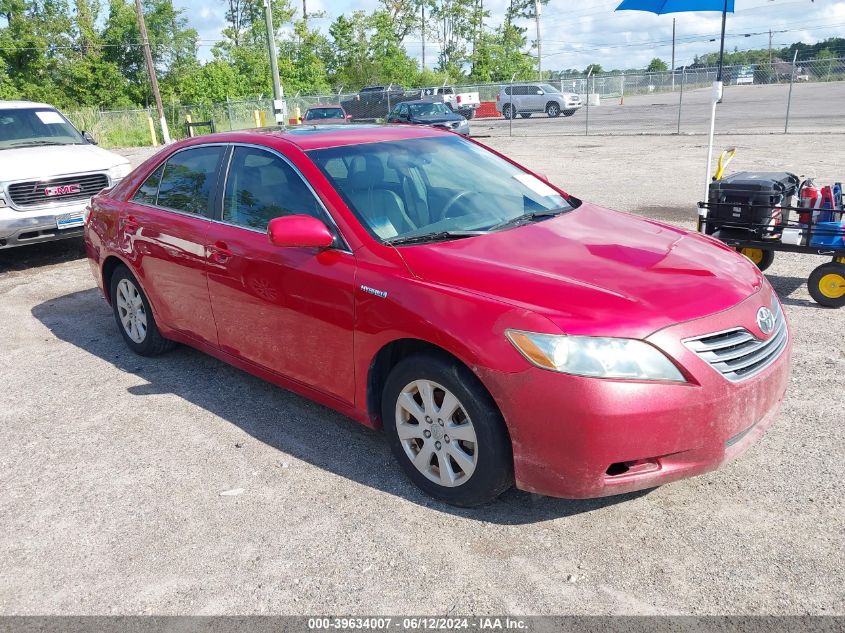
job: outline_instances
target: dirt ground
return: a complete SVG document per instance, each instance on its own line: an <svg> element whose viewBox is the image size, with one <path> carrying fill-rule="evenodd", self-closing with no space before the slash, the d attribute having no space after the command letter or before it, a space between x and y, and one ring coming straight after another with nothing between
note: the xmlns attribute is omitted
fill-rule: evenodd
<svg viewBox="0 0 845 633"><path fill-rule="evenodd" d="M845 500L840 469L845 457L845 436L842 431L845 312L820 308L809 299L804 280L822 258L779 254L767 275L781 296L793 326L795 370L783 410L770 432L743 456L716 472L642 493L590 501L566 501L510 491L494 504L475 510L457 510L428 499L401 475L383 437L333 412L185 347L151 360L127 351L76 242L0 251L0 446L0 614L487 614L845 614L845 572L841 561L845 530ZM691 227L703 186L704 137L551 138L483 139L581 197L616 208ZM790 170L826 181L845 180L842 137L795 136L730 137L739 150L732 169ZM146 152L126 152L137 163Z"/></svg>

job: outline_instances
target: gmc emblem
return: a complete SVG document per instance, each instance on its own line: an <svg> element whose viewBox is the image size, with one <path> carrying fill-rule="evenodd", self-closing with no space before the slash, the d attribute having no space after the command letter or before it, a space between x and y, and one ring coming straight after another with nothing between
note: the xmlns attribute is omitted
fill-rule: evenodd
<svg viewBox="0 0 845 633"><path fill-rule="evenodd" d="M81 185L77 184L70 184L44 188L44 195L47 197L59 196L64 195L73 194L81 192Z"/></svg>

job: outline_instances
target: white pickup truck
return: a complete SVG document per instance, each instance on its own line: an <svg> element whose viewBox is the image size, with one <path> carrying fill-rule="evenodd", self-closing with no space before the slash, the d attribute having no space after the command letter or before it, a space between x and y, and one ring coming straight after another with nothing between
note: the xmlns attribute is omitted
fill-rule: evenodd
<svg viewBox="0 0 845 633"><path fill-rule="evenodd" d="M468 120L473 118L475 114L475 110L480 106L480 98L478 92L472 92L456 93L452 86L435 86L421 89L422 99L441 102L447 105L455 112L463 116Z"/></svg>
<svg viewBox="0 0 845 633"><path fill-rule="evenodd" d="M84 212L90 198L104 188L113 186L131 171L130 163L123 157L98 147L90 134L78 131L59 111L47 104L21 101L0 101L0 249L34 243L81 236L83 230Z"/></svg>

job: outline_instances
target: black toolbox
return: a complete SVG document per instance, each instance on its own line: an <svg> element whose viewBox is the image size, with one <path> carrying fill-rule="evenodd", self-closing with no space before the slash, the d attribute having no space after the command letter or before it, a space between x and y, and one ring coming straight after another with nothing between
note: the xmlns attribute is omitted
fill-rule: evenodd
<svg viewBox="0 0 845 633"><path fill-rule="evenodd" d="M711 183L709 187L708 212L705 228L708 235L718 232L723 236L733 233L750 233L758 239L779 239L781 224L788 221L788 210L781 210L780 206L789 207L794 206L793 197L797 194L800 183L799 176L786 172L739 172Z"/></svg>

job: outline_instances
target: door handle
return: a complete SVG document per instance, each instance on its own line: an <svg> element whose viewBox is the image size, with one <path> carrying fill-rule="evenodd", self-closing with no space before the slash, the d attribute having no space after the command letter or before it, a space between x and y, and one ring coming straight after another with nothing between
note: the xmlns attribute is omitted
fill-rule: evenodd
<svg viewBox="0 0 845 633"><path fill-rule="evenodd" d="M208 247L209 259L215 263L220 264L225 264L230 260L234 253L228 249L226 242L218 241Z"/></svg>

